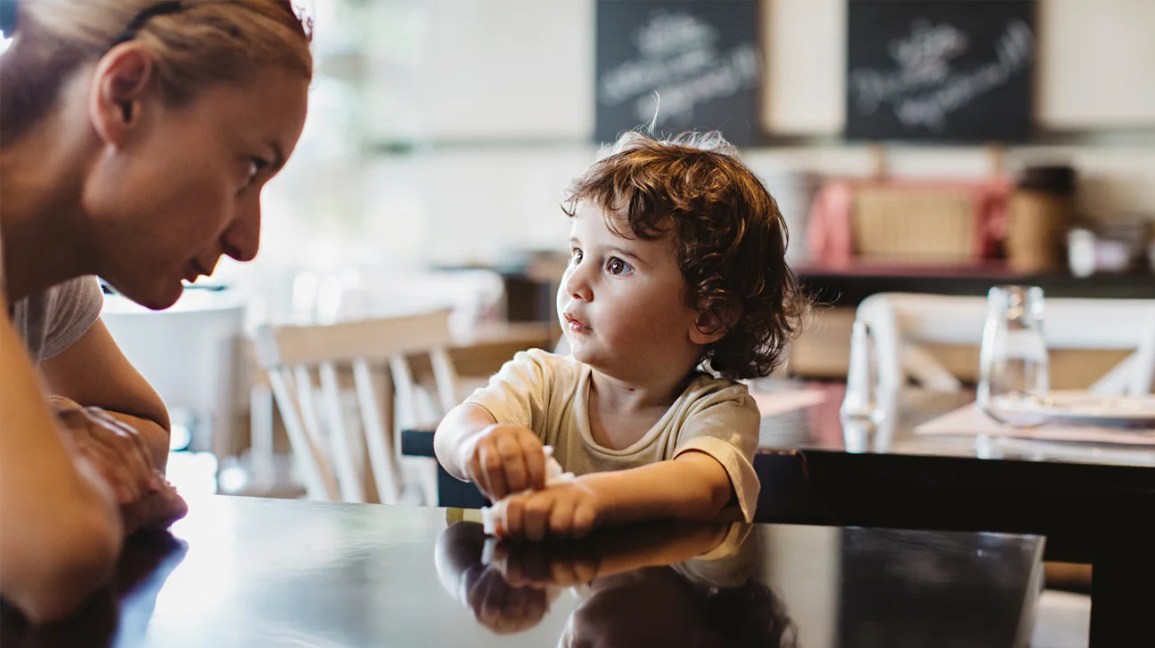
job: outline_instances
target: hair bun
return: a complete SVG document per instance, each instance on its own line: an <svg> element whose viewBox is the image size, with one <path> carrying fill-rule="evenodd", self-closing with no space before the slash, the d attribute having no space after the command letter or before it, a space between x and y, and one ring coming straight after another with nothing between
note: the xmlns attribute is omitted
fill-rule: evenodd
<svg viewBox="0 0 1155 648"><path fill-rule="evenodd" d="M18 4L17 0L0 0L0 31L5 37L9 38L13 37L17 27L18 21Z"/></svg>

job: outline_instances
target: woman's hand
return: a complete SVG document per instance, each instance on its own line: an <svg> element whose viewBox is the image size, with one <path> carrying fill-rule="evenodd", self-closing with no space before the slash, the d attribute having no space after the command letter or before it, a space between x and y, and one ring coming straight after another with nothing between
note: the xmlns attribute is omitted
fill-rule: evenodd
<svg viewBox="0 0 1155 648"><path fill-rule="evenodd" d="M50 400L67 442L76 455L94 469L116 495L126 536L144 527L164 528L187 513L188 506L174 488L155 467L144 441L134 429L99 408L78 406L67 399L56 397Z"/></svg>
<svg viewBox="0 0 1155 648"><path fill-rule="evenodd" d="M459 463L464 469L465 477L474 484L493 501L497 501L512 493L516 493L529 489L543 489L545 478L545 453L540 439L529 428L505 424L494 424L481 431L464 449L465 459Z"/></svg>
<svg viewBox="0 0 1155 648"><path fill-rule="evenodd" d="M523 537L533 541L541 541L547 536L563 538L583 538L598 525L602 517L602 502L593 490L584 486L581 477L569 483L510 497L505 503L497 534L502 537Z"/></svg>
<svg viewBox="0 0 1155 648"><path fill-rule="evenodd" d="M93 466L115 493L119 504L124 505L159 491L162 485L162 478L154 466L149 452L140 436L134 429L115 418L100 408L79 406L58 397L50 402L71 446Z"/></svg>

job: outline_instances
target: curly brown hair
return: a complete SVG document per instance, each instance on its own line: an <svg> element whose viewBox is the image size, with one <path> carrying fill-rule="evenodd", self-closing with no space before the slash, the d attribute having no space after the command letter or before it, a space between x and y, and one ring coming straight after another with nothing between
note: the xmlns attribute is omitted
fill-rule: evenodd
<svg viewBox="0 0 1155 648"><path fill-rule="evenodd" d="M688 288L685 302L702 313L705 321L728 324L727 335L707 347L702 358L706 367L726 379L766 377L779 364L787 343L799 330L801 317L807 307L796 278L784 259L789 234L776 202L752 171L738 158L737 151L718 132L686 133L661 141L631 130L606 150L604 156L570 186L563 210L572 218L579 202L590 201L605 211L608 226L617 234L627 238L656 239L672 230L677 261Z"/></svg>

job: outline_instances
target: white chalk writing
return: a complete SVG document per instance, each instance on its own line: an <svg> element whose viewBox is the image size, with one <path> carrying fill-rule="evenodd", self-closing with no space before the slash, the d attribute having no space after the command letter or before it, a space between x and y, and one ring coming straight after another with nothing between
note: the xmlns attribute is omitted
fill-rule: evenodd
<svg viewBox="0 0 1155 648"><path fill-rule="evenodd" d="M600 100L609 107L632 101L635 118L640 124L654 118L657 99L661 101L661 111L656 115L655 128L667 123L687 124L692 122L696 105L753 87L757 82L759 67L758 51L753 43L742 43L728 49L719 49L717 30L709 24L687 13L655 11L635 34L633 41L640 55L611 68L600 80Z"/></svg>
<svg viewBox="0 0 1155 648"><path fill-rule="evenodd" d="M949 24L932 25L928 20L918 20L913 23L909 35L888 43L887 52L897 64L896 70L884 72L868 69L854 69L850 75L850 92L856 108L860 114L873 114L884 104L889 105L900 122L907 127L924 127L934 132L942 132L946 127L949 114L959 110L996 88L1005 85L1012 76L1026 68L1032 60L1034 36L1029 26L1021 20L1012 20L997 41L994 48L994 60L968 70L955 70L951 62L971 47L965 32Z"/></svg>

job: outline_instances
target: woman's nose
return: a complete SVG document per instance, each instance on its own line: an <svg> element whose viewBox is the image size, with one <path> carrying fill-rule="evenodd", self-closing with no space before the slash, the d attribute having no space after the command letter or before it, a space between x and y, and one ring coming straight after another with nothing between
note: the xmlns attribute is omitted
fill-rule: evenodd
<svg viewBox="0 0 1155 648"><path fill-rule="evenodd" d="M243 207L241 212L222 236L222 244L224 253L237 260L243 262L251 261L258 253L260 241L260 231L261 211L259 199L256 199L251 206Z"/></svg>

